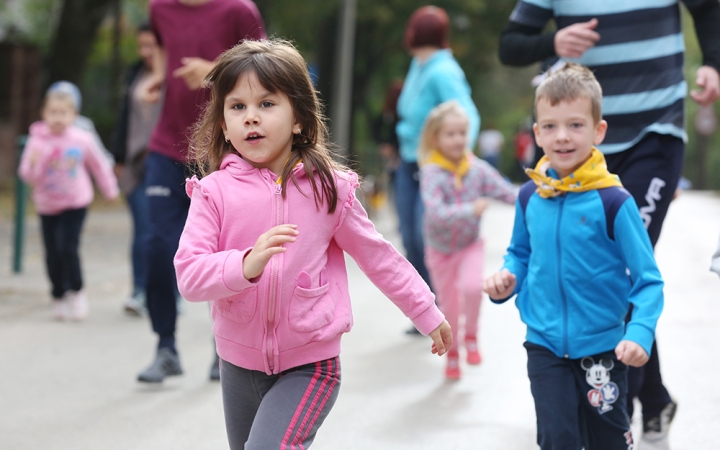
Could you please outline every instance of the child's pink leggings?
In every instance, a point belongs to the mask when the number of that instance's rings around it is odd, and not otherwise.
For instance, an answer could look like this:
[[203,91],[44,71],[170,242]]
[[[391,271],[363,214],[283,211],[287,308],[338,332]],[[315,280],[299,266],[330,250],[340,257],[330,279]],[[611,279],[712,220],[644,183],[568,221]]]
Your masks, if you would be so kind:
[[461,310],[464,314],[464,336],[477,336],[479,321],[480,306],[483,295],[482,289],[484,253],[482,240],[478,239],[475,243],[455,253],[444,254],[426,245],[425,254],[426,265],[429,271],[432,284],[438,300],[438,305],[452,328],[453,338],[453,345],[450,350],[457,351],[459,342],[459,326]]

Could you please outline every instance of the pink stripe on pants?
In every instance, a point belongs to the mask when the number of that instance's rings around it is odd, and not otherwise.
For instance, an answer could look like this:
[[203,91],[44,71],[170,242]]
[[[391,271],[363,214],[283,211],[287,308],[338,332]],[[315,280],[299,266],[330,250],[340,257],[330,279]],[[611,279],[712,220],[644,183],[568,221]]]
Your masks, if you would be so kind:
[[482,284],[483,279],[484,257],[483,241],[479,239],[471,245],[457,252],[446,254],[440,252],[428,246],[425,250],[425,260],[438,301],[439,306],[452,328],[453,334],[453,345],[450,351],[457,351],[459,342],[461,314],[462,309],[464,318],[464,336],[477,336],[478,331],[480,306],[483,297]]

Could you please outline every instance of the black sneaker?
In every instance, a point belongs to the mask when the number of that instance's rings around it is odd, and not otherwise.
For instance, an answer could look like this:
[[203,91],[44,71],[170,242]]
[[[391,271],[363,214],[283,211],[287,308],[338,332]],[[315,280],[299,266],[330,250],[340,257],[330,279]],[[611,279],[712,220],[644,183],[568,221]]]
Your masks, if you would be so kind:
[[215,358],[211,366],[209,374],[209,379],[212,381],[219,381],[220,379],[220,359],[216,352],[215,357]]
[[643,429],[642,440],[643,444],[642,448],[650,450],[664,450],[669,448],[668,437],[668,432],[677,410],[677,402],[671,401],[661,412],[659,416],[653,417],[643,418]]
[[140,373],[137,378],[139,382],[156,383],[160,383],[168,376],[182,375],[183,371],[180,365],[179,356],[169,348],[160,348],[157,352],[155,359],[148,368],[147,368]]

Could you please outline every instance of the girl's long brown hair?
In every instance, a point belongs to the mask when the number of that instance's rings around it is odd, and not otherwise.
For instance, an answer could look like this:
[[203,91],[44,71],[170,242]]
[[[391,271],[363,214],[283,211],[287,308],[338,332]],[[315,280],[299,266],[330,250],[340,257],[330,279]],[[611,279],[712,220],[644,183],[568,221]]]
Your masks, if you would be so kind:
[[281,189],[285,198],[288,179],[299,189],[293,169],[301,159],[312,187],[316,207],[327,201],[329,213],[333,213],[337,207],[338,197],[335,170],[344,171],[348,169],[334,160],[328,145],[328,131],[320,102],[308,72],[305,61],[291,43],[282,39],[258,40],[247,40],[222,54],[218,59],[214,68],[205,79],[205,85],[211,87],[211,97],[200,120],[195,126],[190,142],[190,159],[196,163],[200,174],[204,176],[219,169],[223,158],[229,153],[237,153],[231,143],[226,143],[221,125],[224,120],[223,110],[225,97],[232,91],[241,77],[251,72],[255,73],[261,85],[271,93],[283,93],[289,98],[295,118],[301,126],[301,133],[293,136],[292,151],[280,175],[282,180]]

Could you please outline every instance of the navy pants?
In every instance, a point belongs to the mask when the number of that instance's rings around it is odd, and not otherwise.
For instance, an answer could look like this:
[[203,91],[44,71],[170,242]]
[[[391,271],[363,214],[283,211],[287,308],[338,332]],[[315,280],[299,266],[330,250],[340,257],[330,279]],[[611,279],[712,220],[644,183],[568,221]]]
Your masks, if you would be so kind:
[[[628,150],[615,154],[605,155],[609,171],[619,176],[625,188],[630,192],[638,206],[653,246],[657,243],[667,211],[675,193],[682,172],[684,153],[684,144],[682,140],[673,136],[650,133],[637,144]],[[657,344],[653,343],[650,359],[645,366],[638,368],[630,367],[628,373],[629,388],[628,401],[628,413],[632,418],[633,410],[633,398],[638,397],[643,407],[643,416],[647,418],[659,416],[661,411],[672,400],[662,381]]]
[[147,246],[147,268],[146,293],[148,311],[154,332],[160,337],[158,347],[166,347],[175,350],[175,336],[177,309],[176,305],[177,283],[173,261],[188,214],[190,200],[185,191],[185,179],[188,174],[184,165],[167,157],[151,151],[146,159],[146,192],[149,210],[149,228]]
[[132,264],[133,286],[132,295],[144,294],[146,289],[147,262],[146,247],[149,224],[149,214],[148,199],[146,195],[146,188],[145,177],[138,184],[126,197],[127,202],[130,209],[133,226],[133,234],[131,246],[131,258]]
[[54,300],[61,300],[67,291],[78,291],[82,289],[83,283],[79,253],[80,235],[86,215],[87,208],[82,208],[71,210],[67,210],[55,215],[40,215],[42,232],[45,251],[46,268],[51,282],[52,288],[51,294]]
[[227,433],[231,450],[306,449],[312,444],[318,430],[334,405],[338,395],[340,384],[340,368],[339,357],[297,367],[275,375],[268,375],[263,372],[248,370],[221,360],[221,385]]
[[424,260],[423,223],[423,216],[424,208],[420,193],[418,163],[401,162],[395,174],[395,200],[399,221],[399,229],[407,259],[417,271],[426,283],[430,286],[430,279]]
[[617,360],[614,350],[579,359],[568,359],[560,358],[544,347],[526,342],[528,361],[527,366],[537,418],[537,442],[542,450],[627,450],[632,448],[632,438],[626,407],[627,383],[627,366]]

